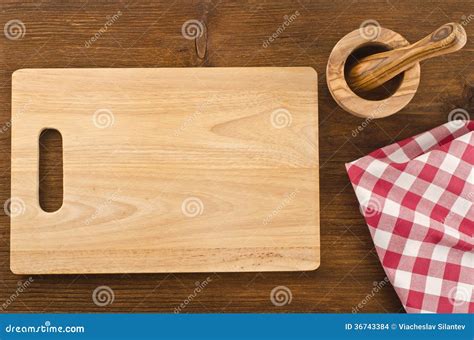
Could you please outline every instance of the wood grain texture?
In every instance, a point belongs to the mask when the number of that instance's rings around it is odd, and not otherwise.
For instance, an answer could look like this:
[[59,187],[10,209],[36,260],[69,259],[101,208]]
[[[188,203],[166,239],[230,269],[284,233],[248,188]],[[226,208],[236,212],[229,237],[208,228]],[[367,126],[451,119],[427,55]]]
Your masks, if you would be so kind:
[[[21,69],[12,75],[12,143],[11,196],[22,209],[11,216],[11,270],[18,274],[268,271],[313,270],[319,266],[319,219],[317,77],[313,68],[247,68]],[[63,205],[55,212],[45,212],[39,205],[38,145],[40,132],[51,127],[60,132],[63,142]]]
[[[19,40],[0,39],[0,114],[2,127],[0,137],[0,203],[10,198],[11,76],[15,70],[24,68],[89,67],[162,67],[311,66],[320,74],[318,82],[321,224],[321,265],[316,271],[300,272],[153,274],[115,275],[35,275],[33,283],[2,311],[7,312],[172,312],[195,290],[195,283],[210,276],[213,281],[181,312],[333,312],[396,312],[404,311],[392,287],[386,284],[373,295],[374,284],[382,281],[385,276],[345,171],[344,164],[383,146],[445,123],[451,110],[462,108],[474,114],[474,42],[474,22],[471,18],[471,1],[324,1],[280,1],[276,2],[238,1],[124,1],[120,2],[44,1],[39,4],[23,1],[5,0],[0,5],[0,21],[3,25],[13,19],[22,19],[26,28],[26,35]],[[395,115],[365,124],[365,120],[348,114],[334,102],[326,85],[325,71],[330,51],[344,35],[356,29],[367,19],[375,19],[383,26],[401,33],[410,42],[416,41],[446,22],[462,22],[469,38],[466,46],[459,52],[424,62],[420,85],[414,98],[407,107]],[[10,218],[2,213],[0,220],[0,302],[6,301],[28,277],[15,275],[10,271]],[[206,57],[200,60],[195,51],[195,42],[181,37],[181,26],[189,19],[203,20],[208,28]],[[93,290],[102,285],[108,285],[116,293],[113,303],[103,307],[97,306],[92,299]],[[270,293],[274,287],[283,285],[292,291],[292,303],[278,307],[271,303]],[[88,49],[83,44],[105,24],[106,17],[122,11],[120,18]],[[301,13],[268,48],[261,45],[283,24],[285,16],[296,12]]]

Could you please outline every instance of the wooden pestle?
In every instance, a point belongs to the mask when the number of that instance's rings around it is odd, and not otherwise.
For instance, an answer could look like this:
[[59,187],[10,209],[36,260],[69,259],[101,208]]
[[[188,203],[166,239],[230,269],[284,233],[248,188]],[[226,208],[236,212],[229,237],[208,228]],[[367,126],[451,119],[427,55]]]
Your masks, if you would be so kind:
[[347,81],[351,88],[356,89],[362,92],[366,92],[376,88],[403,72],[422,60],[454,52],[460,49],[465,45],[467,38],[464,28],[459,23],[449,23],[442,26],[429,35],[417,42],[408,46],[401,48],[368,56],[361,59],[349,72]]

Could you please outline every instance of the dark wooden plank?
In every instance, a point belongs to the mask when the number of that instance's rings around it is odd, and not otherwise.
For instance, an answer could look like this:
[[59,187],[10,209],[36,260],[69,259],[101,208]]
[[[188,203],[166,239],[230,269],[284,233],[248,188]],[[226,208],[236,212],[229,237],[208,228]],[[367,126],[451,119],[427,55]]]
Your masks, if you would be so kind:
[[[472,113],[474,108],[474,44],[472,38],[460,53],[423,62],[421,84],[413,101],[400,114],[372,122],[359,133],[352,133],[364,121],[346,113],[335,104],[325,84],[325,67],[331,49],[343,35],[357,28],[365,19],[376,19],[381,25],[399,32],[410,41],[418,40],[442,24],[451,21],[464,22],[468,36],[474,37],[474,19],[470,1],[289,1],[268,2],[244,1],[57,1],[28,2],[7,0],[0,4],[0,24],[5,25],[9,20],[19,19],[25,24],[26,32],[22,39],[10,40],[2,36],[0,40],[0,151],[3,156],[0,162],[0,204],[10,197],[10,127],[11,73],[20,68],[75,67],[312,66],[319,72],[319,83],[321,182],[321,232],[322,266],[314,272],[278,273],[240,273],[119,275],[35,276],[26,289],[16,297],[20,280],[23,284],[29,277],[13,275],[9,269],[9,218],[2,211],[0,224],[0,309],[9,312],[46,312],[91,311],[126,312],[172,312],[188,300],[181,312],[394,312],[403,311],[391,285],[381,285],[384,275],[344,169],[344,164],[392,141],[408,137],[446,122],[448,113],[455,108],[463,108]],[[207,52],[204,59],[197,57],[194,41],[183,38],[181,31],[182,24],[191,19],[201,20],[207,26]],[[292,292],[292,303],[279,307],[273,305],[270,299],[272,288],[286,285]],[[104,285],[112,288],[115,296],[113,303],[103,307],[97,306],[92,299],[93,290]],[[267,48],[262,45],[296,10],[299,14]],[[119,17],[87,48],[87,42],[115,15]],[[201,292],[194,295],[196,283],[203,282],[208,276],[212,280]]]

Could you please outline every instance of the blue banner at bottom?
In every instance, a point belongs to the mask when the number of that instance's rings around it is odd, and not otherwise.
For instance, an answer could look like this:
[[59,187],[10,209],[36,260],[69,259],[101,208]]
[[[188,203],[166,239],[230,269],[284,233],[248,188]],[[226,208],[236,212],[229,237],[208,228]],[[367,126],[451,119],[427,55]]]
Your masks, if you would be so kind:
[[0,319],[0,339],[68,338],[73,339],[221,339],[397,339],[408,337],[415,339],[467,339],[472,340],[474,336],[473,326],[474,316],[467,314],[432,314],[428,315],[384,314],[183,314],[176,315],[169,314],[1,314]]

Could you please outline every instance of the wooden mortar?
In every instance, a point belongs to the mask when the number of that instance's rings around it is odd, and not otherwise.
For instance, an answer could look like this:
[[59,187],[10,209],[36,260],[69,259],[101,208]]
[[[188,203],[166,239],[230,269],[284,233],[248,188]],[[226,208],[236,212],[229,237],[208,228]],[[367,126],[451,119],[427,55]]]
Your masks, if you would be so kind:
[[[433,57],[457,51],[464,46],[467,40],[465,30],[459,23],[449,23],[442,26],[426,37],[411,46],[408,41],[396,32],[379,26],[373,25],[369,35],[363,28],[355,30],[342,38],[334,47],[329,58],[326,71],[328,87],[334,99],[343,109],[356,116],[371,119],[386,117],[399,111],[409,103],[414,96],[418,87],[420,79],[420,61]],[[382,86],[388,81],[403,72],[403,78],[399,87],[390,97],[380,100],[371,100],[363,98],[354,92],[361,94],[368,93]],[[378,46],[385,46],[389,51],[368,56],[358,60],[357,64],[345,74],[345,66],[349,56],[355,51],[364,46]]]

